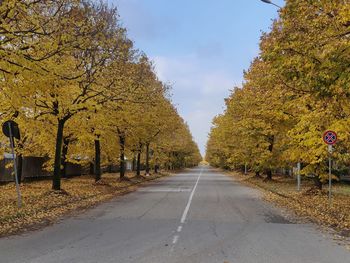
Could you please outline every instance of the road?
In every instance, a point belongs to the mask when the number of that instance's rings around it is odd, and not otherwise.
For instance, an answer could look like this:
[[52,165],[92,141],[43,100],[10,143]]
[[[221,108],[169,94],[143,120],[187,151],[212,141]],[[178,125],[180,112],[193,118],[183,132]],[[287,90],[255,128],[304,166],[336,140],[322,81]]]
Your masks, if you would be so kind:
[[262,201],[259,191],[242,185],[217,171],[206,166],[202,166],[174,176],[165,178],[140,188],[136,191],[108,202],[77,216],[63,220],[59,223],[39,231],[31,232],[24,235],[0,239],[0,262],[37,263],[69,262],[84,263],[117,263],[171,263],[175,262],[222,263],[284,263],[325,263],[350,262],[350,252],[335,243],[330,236],[320,233],[312,224],[293,224],[283,217],[282,212],[270,204]]

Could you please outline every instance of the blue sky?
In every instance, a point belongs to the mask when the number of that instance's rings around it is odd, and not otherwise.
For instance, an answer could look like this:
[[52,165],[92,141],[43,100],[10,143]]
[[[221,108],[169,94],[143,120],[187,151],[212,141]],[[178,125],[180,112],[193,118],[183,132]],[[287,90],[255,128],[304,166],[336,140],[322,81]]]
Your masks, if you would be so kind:
[[[154,62],[158,76],[162,81],[172,84],[173,101],[182,116],[189,125],[195,140],[204,155],[208,134],[210,130],[212,118],[224,110],[224,100],[234,86],[240,86],[243,80],[243,70],[248,69],[251,61],[259,52],[258,42],[262,31],[268,31],[272,21],[278,15],[277,8],[263,3],[259,0],[127,0],[109,0],[113,5],[117,6],[123,26],[127,28],[129,37],[134,41],[135,47],[145,52]],[[276,4],[283,5],[284,0],[274,0]]]

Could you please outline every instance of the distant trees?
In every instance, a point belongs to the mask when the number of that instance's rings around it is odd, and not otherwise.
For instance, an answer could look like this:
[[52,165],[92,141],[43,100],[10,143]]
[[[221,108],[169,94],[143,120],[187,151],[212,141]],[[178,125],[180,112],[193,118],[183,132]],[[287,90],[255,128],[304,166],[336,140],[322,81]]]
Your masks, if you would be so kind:
[[150,149],[158,147],[161,141],[172,138],[175,126],[181,130],[188,141],[182,150],[193,163],[200,161],[197,147],[192,147],[193,141],[183,122],[178,121],[179,116],[167,97],[167,87],[157,79],[151,63],[146,56],[134,49],[131,41],[127,37],[125,29],[120,26],[116,9],[110,8],[104,3],[86,0],[25,1],[4,0],[0,6],[0,59],[1,119],[15,118],[20,125],[23,136],[17,147],[18,155],[28,155],[45,156],[49,158],[47,166],[53,168],[53,190],[61,190],[61,177],[65,170],[66,161],[93,163],[96,181],[101,178],[101,165],[119,161],[123,178],[125,157],[132,158],[133,151],[142,152],[146,146],[148,157]]
[[273,23],[271,32],[263,35],[261,41],[261,52],[245,75],[245,81],[241,89],[235,89],[226,103],[227,109],[225,113],[214,120],[214,124],[207,147],[207,158],[212,164],[236,168],[246,164],[259,175],[264,171],[268,179],[276,168],[289,167],[298,162],[303,163],[302,174],[316,174],[316,183],[320,188],[327,175],[326,167],[328,155],[327,148],[321,139],[324,130],[333,129],[339,134],[339,141],[334,154],[339,166],[349,164],[349,105],[349,79],[350,44],[349,39],[350,21],[349,4],[342,1],[299,1],[288,1],[280,13],[280,18]]

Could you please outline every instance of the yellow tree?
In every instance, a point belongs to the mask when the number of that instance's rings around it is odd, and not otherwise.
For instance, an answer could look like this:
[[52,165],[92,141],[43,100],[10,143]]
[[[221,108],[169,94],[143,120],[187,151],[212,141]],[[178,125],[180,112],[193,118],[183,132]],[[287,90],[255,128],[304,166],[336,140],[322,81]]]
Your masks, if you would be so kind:
[[123,64],[121,74],[117,75],[118,79],[113,85],[118,92],[118,96],[107,103],[106,104],[103,110],[109,114],[106,125],[110,131],[113,131],[118,138],[119,142],[120,158],[120,178],[124,180],[125,162],[125,154],[129,147],[134,148],[134,140],[136,136],[147,136],[139,130],[142,124],[148,121],[153,122],[145,117],[145,112],[149,105],[155,105],[163,95],[163,88],[156,79],[152,66],[144,54],[138,55],[135,53],[131,61]]
[[70,0],[27,1],[9,0],[2,0],[0,7],[0,32],[1,36],[0,43],[0,71],[4,74],[2,77],[10,78],[10,75],[17,75],[24,71],[35,71],[40,70],[40,66],[37,62],[42,61],[61,52],[64,44],[69,44],[69,39],[61,39],[60,43],[50,43],[49,39],[67,26],[66,20],[71,16],[71,8],[77,5],[80,1]]
[[115,10],[108,9],[104,4],[96,5],[81,1],[69,3],[69,16],[62,20],[61,30],[52,34],[50,39],[42,39],[42,45],[37,47],[34,51],[39,53],[49,45],[56,46],[63,46],[61,51],[44,60],[36,61],[40,70],[39,72],[27,71],[21,74],[11,86],[9,92],[17,104],[17,108],[25,114],[31,113],[38,119],[43,119],[55,123],[57,130],[55,148],[53,189],[60,190],[60,171],[62,142],[65,124],[82,111],[93,110],[96,106],[105,102],[115,95],[109,84],[99,82],[102,78],[104,72],[113,59],[129,44],[122,29],[117,27]]
[[[248,164],[258,175],[262,172],[266,173],[269,180],[272,176],[272,172],[275,168],[283,166],[282,154],[286,149],[287,133],[292,124],[293,119],[291,114],[288,111],[288,99],[290,94],[282,92],[276,79],[273,74],[267,74],[269,71],[269,65],[258,57],[252,64],[249,70],[245,74],[245,82],[242,89],[235,89],[229,99],[226,100],[227,109],[223,115],[214,121],[215,125],[211,135],[214,135],[216,139],[216,147],[220,149],[222,157],[219,161],[222,166],[233,168],[241,167]],[[214,151],[209,148],[212,153]]]
[[327,149],[321,138],[324,131],[328,129],[335,129],[340,135],[341,142],[337,148],[337,158],[344,159],[348,149],[349,133],[347,124],[349,116],[349,70],[348,63],[350,55],[349,29],[350,25],[349,3],[340,0],[334,1],[318,1],[314,2],[297,0],[299,1],[287,1],[286,7],[282,10],[280,19],[275,22],[272,32],[264,37],[262,44],[262,57],[271,64],[271,73],[278,75],[283,88],[287,92],[294,91],[294,98],[296,125],[289,134],[292,139],[288,156],[293,156],[293,161],[302,161],[305,167],[303,173],[315,173],[317,185],[322,188],[321,182],[326,178],[325,172],[327,156]]

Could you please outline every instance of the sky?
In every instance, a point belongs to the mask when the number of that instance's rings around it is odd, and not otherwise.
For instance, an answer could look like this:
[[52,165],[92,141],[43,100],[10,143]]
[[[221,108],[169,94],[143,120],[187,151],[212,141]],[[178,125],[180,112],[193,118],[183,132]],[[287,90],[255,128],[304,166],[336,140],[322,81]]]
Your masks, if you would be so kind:
[[[262,32],[269,31],[272,21],[278,14],[278,9],[274,6],[263,3],[259,0],[109,0],[110,3],[118,8],[122,24],[128,31],[129,38],[134,41],[135,48],[142,50],[154,63],[156,72],[160,80],[172,86],[172,100],[181,115],[188,124],[192,134],[200,149],[203,156],[205,155],[205,147],[213,118],[224,111],[224,100],[235,86],[241,86],[243,79],[243,71],[248,69],[251,61],[259,54],[259,40]],[[283,5],[284,0],[274,0],[276,4]]]

